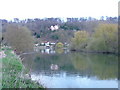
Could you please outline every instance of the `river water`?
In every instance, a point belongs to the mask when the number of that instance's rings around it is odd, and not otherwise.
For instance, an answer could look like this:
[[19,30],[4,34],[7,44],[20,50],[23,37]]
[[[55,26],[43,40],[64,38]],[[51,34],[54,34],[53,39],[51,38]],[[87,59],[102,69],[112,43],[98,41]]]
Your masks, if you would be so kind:
[[32,80],[36,80],[37,81],[45,87],[50,88],[118,88],[118,79],[117,81],[118,73],[118,60],[117,56],[113,55],[97,54],[90,54],[74,52],[66,52],[58,50],[57,52],[48,53],[44,52],[40,53],[42,52],[32,54],[24,55],[24,60],[23,62],[25,66],[30,72]]

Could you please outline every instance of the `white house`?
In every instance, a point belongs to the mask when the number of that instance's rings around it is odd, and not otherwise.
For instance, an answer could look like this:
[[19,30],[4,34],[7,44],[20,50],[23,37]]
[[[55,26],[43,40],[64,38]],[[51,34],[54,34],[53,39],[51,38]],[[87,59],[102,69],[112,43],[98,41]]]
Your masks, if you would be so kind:
[[41,43],[41,45],[45,45],[45,43]]
[[47,41],[45,44],[46,47],[49,47],[50,45],[49,41],[48,43]]
[[49,44],[54,45],[57,43],[52,42]]
[[59,28],[59,26],[57,25],[53,25],[55,26],[51,26],[50,29],[52,31],[58,30]]
[[52,26],[50,27],[51,31],[54,31],[54,26]]
[[35,44],[36,47],[40,45],[39,44]]
[[58,30],[59,28],[58,24],[57,26],[56,24],[54,27],[55,30]]

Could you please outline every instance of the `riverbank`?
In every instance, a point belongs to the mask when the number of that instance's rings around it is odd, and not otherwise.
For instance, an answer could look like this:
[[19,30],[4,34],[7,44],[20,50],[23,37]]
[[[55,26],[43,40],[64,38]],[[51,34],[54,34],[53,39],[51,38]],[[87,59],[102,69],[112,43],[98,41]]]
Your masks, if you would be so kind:
[[22,73],[24,69],[25,70],[24,66],[21,61],[20,59],[11,49],[7,48],[1,48],[0,51],[0,55],[1,53],[0,58],[0,62],[2,66],[2,71],[1,69],[2,75],[2,88],[39,88],[43,89],[43,87],[36,82],[31,80],[30,78],[25,78],[26,76]]

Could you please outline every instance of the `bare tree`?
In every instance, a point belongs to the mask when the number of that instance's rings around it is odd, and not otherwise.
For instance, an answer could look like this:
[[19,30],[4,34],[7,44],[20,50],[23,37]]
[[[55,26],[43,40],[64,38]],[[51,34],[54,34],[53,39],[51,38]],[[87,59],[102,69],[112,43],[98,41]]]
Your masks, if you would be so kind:
[[16,25],[14,24],[15,25],[11,24],[13,25],[10,24],[8,26],[7,24],[5,35],[5,39],[8,44],[9,44],[14,50],[15,48],[18,53],[23,52],[27,52],[33,50],[34,42],[34,38],[33,38],[29,29],[25,27]]

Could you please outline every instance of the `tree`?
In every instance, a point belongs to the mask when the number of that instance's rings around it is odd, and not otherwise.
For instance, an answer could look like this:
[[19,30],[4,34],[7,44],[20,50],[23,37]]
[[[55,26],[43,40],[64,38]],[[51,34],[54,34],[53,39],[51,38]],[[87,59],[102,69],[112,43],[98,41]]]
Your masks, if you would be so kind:
[[19,19],[18,18],[14,18],[14,22],[19,23]]
[[9,24],[8,26],[7,24],[5,35],[5,39],[8,44],[9,44],[14,50],[15,48],[18,53],[23,52],[27,52],[33,50],[34,42],[34,38],[33,38],[29,29],[25,27],[20,26],[13,24]]
[[57,48],[63,48],[64,45],[62,44],[64,43],[58,42],[56,45]]
[[0,19],[0,45],[1,47],[2,39],[2,21]]
[[2,37],[2,32],[0,32],[0,45],[1,47]]
[[88,49],[95,50],[95,51],[108,52],[117,52],[118,48],[118,33],[117,24],[101,24],[96,28],[95,32],[92,37],[88,45]]
[[85,48],[87,44],[88,37],[88,33],[85,31],[77,31],[76,33],[75,31],[74,38],[72,38],[71,43],[71,49],[80,50],[85,49]]

